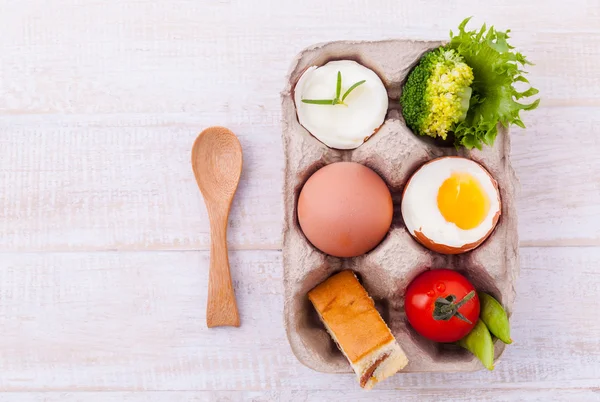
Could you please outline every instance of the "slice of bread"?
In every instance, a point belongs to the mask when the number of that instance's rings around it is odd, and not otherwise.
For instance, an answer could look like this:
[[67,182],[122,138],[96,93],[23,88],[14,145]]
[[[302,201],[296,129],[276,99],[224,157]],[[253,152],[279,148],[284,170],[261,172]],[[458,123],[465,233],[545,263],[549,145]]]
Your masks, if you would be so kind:
[[366,389],[371,389],[378,382],[394,374],[406,366],[408,360],[388,327],[376,309],[373,301],[352,271],[346,270],[332,276],[317,286],[308,293],[309,298],[319,315],[327,330],[350,363],[358,378],[360,386]]

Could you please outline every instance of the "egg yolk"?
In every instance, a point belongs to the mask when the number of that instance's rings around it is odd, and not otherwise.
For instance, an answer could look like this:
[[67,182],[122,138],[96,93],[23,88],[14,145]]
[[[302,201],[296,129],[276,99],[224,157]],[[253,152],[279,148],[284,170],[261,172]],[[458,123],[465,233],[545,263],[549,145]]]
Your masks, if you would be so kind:
[[460,229],[467,230],[475,228],[481,224],[489,212],[490,204],[489,200],[479,181],[471,175],[466,173],[453,173],[449,178],[445,180],[439,189],[437,197],[438,208],[440,212],[447,221],[456,224]]

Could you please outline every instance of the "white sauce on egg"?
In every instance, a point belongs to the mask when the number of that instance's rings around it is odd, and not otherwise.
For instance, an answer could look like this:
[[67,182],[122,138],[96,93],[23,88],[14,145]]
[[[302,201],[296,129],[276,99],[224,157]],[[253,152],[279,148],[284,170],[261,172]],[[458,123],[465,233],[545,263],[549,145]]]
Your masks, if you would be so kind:
[[[378,75],[371,70],[354,61],[346,60],[332,61],[320,67],[313,66],[307,69],[300,78],[295,87],[294,98],[299,122],[304,127],[315,137],[329,147],[339,149],[353,149],[358,147],[380,127],[384,122],[388,107],[388,97],[386,89]],[[344,101],[345,105],[319,105],[303,103],[301,99],[335,99],[338,70],[341,74],[342,84],[340,98],[354,84],[365,79],[365,83],[360,85],[353,90]]]
[[[487,171],[477,163],[468,159],[451,157],[437,159],[423,166],[412,176],[403,196],[401,207],[402,217],[409,232],[414,236],[417,231],[421,232],[425,237],[438,244],[459,248],[465,245],[479,241],[493,228],[495,215],[500,209],[499,193]],[[482,223],[475,228],[467,230],[461,229],[455,223],[447,222],[439,210],[437,200],[439,188],[453,173],[468,173],[477,179],[489,200],[489,211]]]

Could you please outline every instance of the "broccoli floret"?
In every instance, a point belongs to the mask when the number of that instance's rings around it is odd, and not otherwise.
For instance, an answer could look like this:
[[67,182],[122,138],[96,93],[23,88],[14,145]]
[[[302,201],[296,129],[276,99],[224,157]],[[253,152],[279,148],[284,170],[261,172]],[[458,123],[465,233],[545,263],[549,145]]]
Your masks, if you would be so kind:
[[454,50],[440,47],[424,55],[417,66],[410,73],[402,91],[400,101],[404,118],[408,126],[417,134],[446,139],[448,132],[452,131],[457,124],[465,119],[469,107],[469,103],[472,91],[470,87],[473,81],[473,73],[471,68],[465,63],[463,58]]

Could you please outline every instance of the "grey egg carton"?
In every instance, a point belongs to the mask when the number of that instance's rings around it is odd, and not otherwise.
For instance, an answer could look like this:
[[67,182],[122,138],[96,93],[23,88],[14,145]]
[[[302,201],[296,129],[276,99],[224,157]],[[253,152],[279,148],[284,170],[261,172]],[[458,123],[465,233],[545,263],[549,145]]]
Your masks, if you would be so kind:
[[[283,255],[285,299],[284,304],[284,320],[289,343],[299,361],[316,371],[332,373],[351,373],[352,369],[327,332],[307,296],[308,291],[336,272],[347,268],[356,272],[367,291],[374,300],[377,308],[408,357],[409,363],[401,372],[453,372],[478,370],[484,368],[473,355],[457,346],[432,342],[417,334],[407,322],[403,306],[406,287],[418,274],[430,268],[451,268],[463,273],[478,289],[492,294],[504,305],[510,317],[515,296],[514,284],[519,272],[517,222],[515,199],[518,182],[510,162],[510,140],[506,129],[500,129],[495,144],[480,151],[438,146],[412,133],[403,120],[398,101],[402,85],[410,71],[425,52],[443,44],[435,41],[386,40],[382,41],[340,41],[315,45],[302,51],[293,61],[282,96],[283,127],[282,138],[285,157]],[[411,174],[428,160],[445,155],[456,155],[473,159],[485,167],[498,182],[502,204],[501,217],[491,236],[475,250],[459,255],[442,255],[428,250],[416,242],[405,228],[400,211],[402,191]],[[308,242],[297,223],[296,205],[300,190],[307,179],[322,166],[339,161],[353,161],[366,165],[378,173],[388,185],[394,201],[393,223],[386,237],[374,250],[355,258],[337,258],[323,254]],[[379,131],[361,146],[353,150],[329,149],[298,123],[293,94],[294,86],[307,67],[342,59],[354,60],[375,71],[386,86],[390,100],[386,119]],[[496,359],[504,352],[505,344],[495,341]]]

